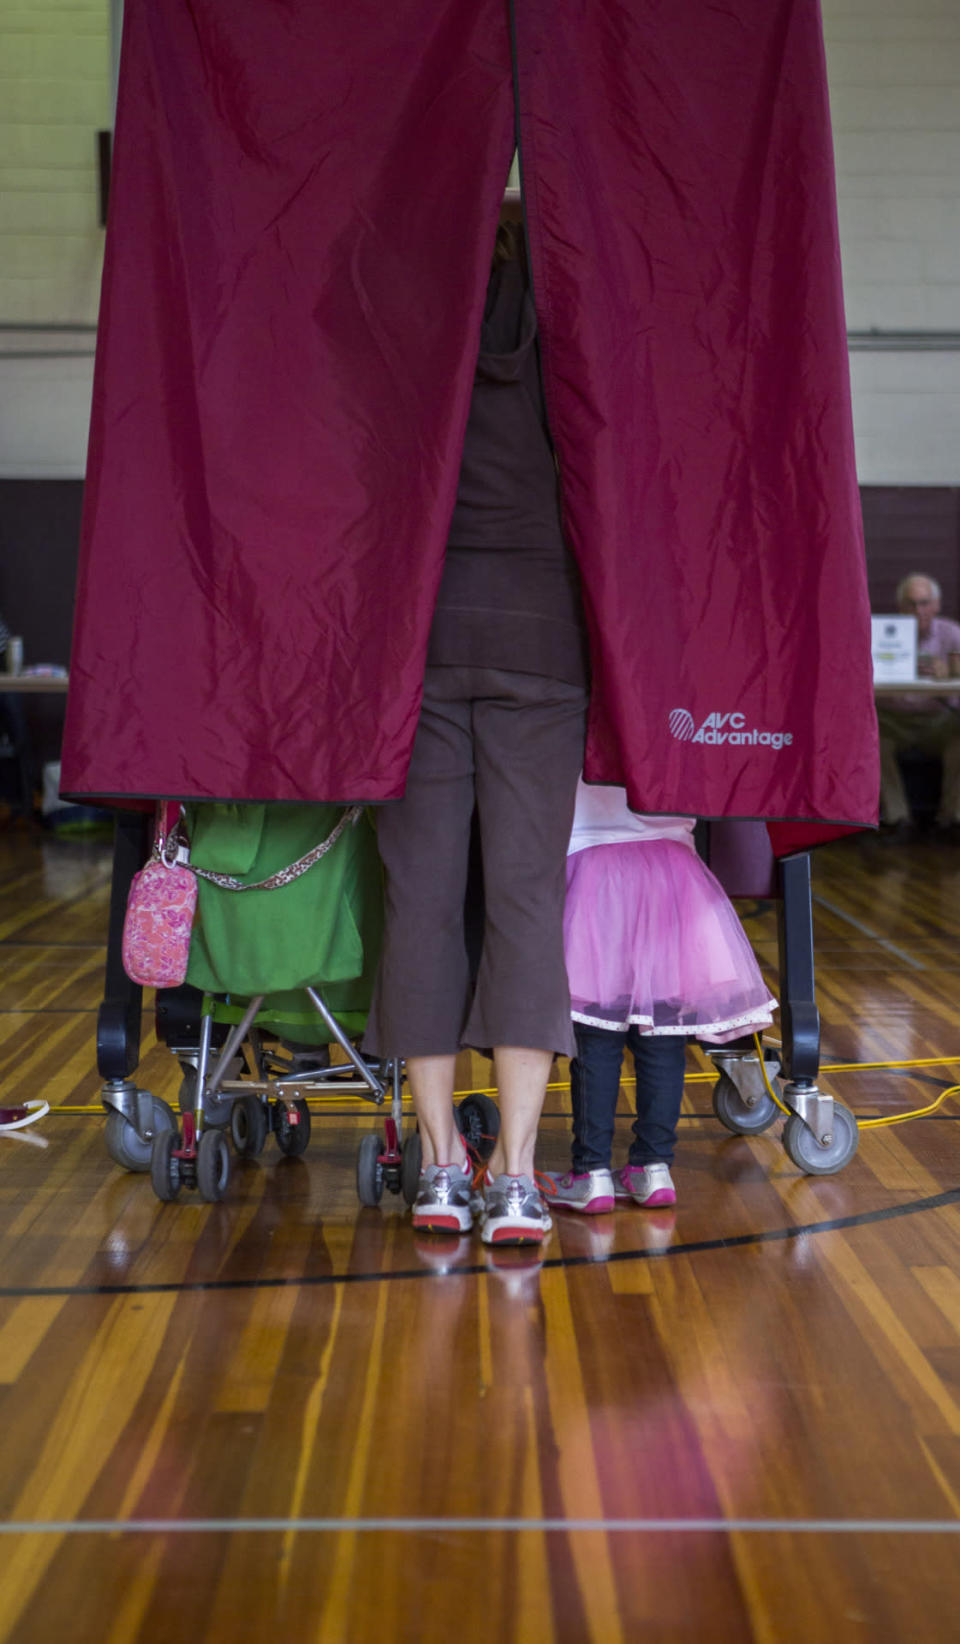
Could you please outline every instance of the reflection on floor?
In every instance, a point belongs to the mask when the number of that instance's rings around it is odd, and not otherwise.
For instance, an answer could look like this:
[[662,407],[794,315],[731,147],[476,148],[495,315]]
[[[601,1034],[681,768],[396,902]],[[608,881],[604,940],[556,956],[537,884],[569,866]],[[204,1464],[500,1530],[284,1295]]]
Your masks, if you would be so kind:
[[[342,1101],[316,1115],[308,1156],[237,1164],[227,1203],[159,1205],[145,1177],[122,1174],[104,1154],[94,1047],[109,883],[109,848],[0,832],[0,1084],[3,1106],[43,1094],[59,1110],[0,1150],[0,1644],[246,1639],[466,1641],[764,1641],[954,1639],[960,1580],[960,1107],[951,1099],[933,1118],[864,1133],[855,1161],[837,1178],[801,1178],[771,1132],[753,1141],[726,1135],[712,1117],[709,1082],[689,1082],[681,1128],[675,1212],[628,1210],[592,1220],[561,1214],[541,1266],[521,1252],[485,1253],[477,1240],[415,1237],[398,1201],[359,1211],[353,1181],[356,1146],[372,1117]],[[960,1075],[960,851],[842,843],[815,860],[816,942],[825,1063],[954,1058],[936,1067],[825,1074],[822,1083],[862,1116],[921,1106]],[[567,1092],[551,1090],[541,1138],[544,1169],[567,1161]],[[139,1082],[175,1101],[180,1070],[147,1032]],[[745,925],[775,986],[775,916],[769,905],[742,904]],[[462,1088],[488,1084],[489,1063],[463,1058]],[[709,1065],[691,1048],[690,1073]]]

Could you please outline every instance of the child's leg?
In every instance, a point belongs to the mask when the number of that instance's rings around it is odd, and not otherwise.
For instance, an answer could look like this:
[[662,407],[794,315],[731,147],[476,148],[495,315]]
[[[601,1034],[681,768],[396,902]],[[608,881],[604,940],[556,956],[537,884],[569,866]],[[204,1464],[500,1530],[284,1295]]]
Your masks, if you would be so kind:
[[644,1035],[631,1027],[627,1040],[633,1055],[636,1074],[636,1118],[629,1154],[629,1165],[644,1166],[651,1163],[672,1163],[683,1090],[686,1041],[683,1035]]
[[573,1123],[572,1168],[575,1174],[610,1168],[615,1117],[620,1085],[622,1062],[626,1033],[596,1028],[573,1022],[578,1055],[570,1064]]

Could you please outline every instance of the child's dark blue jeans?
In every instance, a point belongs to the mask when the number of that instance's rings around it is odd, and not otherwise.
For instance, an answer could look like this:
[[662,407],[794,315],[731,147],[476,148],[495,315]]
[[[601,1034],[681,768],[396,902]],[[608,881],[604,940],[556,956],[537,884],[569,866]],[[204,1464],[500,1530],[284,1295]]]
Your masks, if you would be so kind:
[[683,1035],[642,1035],[635,1026],[623,1031],[597,1028],[574,1022],[578,1056],[570,1063],[573,1122],[572,1170],[577,1174],[610,1166],[624,1047],[628,1046],[633,1056],[636,1078],[636,1117],[629,1153],[629,1165],[637,1166],[673,1160],[677,1123],[682,1099],[686,1041]]

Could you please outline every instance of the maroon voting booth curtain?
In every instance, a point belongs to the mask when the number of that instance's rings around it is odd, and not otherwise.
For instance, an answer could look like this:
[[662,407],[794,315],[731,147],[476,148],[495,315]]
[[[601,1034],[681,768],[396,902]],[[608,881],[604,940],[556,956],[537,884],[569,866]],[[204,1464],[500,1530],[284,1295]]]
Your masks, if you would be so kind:
[[379,801],[402,795],[419,705],[427,638],[453,504],[492,242],[516,127],[549,419],[558,459],[565,530],[581,571],[594,670],[586,778],[624,784],[636,810],[872,824],[878,791],[866,588],[853,454],[828,109],[819,16],[815,0],[595,0],[393,0],[283,0],[128,0],[63,780],[72,795]]

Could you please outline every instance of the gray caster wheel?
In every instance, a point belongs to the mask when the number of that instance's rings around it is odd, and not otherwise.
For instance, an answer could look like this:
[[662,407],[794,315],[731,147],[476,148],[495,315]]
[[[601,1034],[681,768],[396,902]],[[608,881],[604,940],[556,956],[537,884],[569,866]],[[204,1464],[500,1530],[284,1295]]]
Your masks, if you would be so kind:
[[274,1126],[278,1148],[287,1157],[298,1157],[304,1154],[309,1144],[311,1133],[311,1117],[306,1099],[299,1099],[293,1105],[298,1116],[296,1124],[292,1123],[286,1104],[282,1101],[275,1104],[274,1117]]
[[200,1135],[197,1152],[197,1186],[201,1197],[208,1203],[220,1202],[226,1193],[230,1178],[230,1154],[226,1139],[221,1129],[205,1128]]
[[791,1114],[784,1127],[782,1138],[785,1150],[792,1163],[805,1173],[813,1175],[832,1175],[843,1169],[857,1151],[859,1134],[856,1120],[848,1108],[834,1101],[833,1129],[831,1143],[822,1147],[811,1130],[797,1114]]
[[150,1165],[151,1184],[158,1199],[164,1202],[172,1202],[177,1198],[182,1184],[180,1162],[173,1154],[179,1139],[177,1130],[163,1130],[155,1136],[152,1146]]
[[713,1110],[720,1123],[730,1132],[737,1135],[757,1135],[768,1129],[777,1119],[779,1110],[771,1097],[765,1091],[752,1108],[744,1102],[736,1086],[726,1073],[721,1073],[713,1089]]
[[500,1115],[496,1102],[489,1096],[477,1093],[466,1096],[455,1108],[455,1117],[458,1129],[469,1147],[481,1160],[486,1161],[492,1153],[500,1130]]
[[412,1206],[417,1195],[422,1159],[422,1147],[419,1132],[414,1132],[406,1137],[402,1145],[401,1184],[402,1195],[407,1205]]
[[148,1137],[141,1136],[135,1125],[123,1113],[113,1110],[107,1116],[105,1131],[105,1143],[108,1154],[117,1165],[129,1171],[145,1173],[151,1169],[153,1139],[162,1132],[176,1130],[176,1123],[172,1108],[163,1100],[152,1096]]
[[240,1096],[231,1103],[230,1130],[235,1150],[242,1157],[256,1157],[262,1152],[268,1132],[268,1118],[263,1103],[255,1096]]
[[379,1204],[383,1190],[383,1170],[379,1160],[381,1149],[381,1139],[376,1133],[365,1136],[362,1140],[358,1151],[357,1164],[357,1192],[362,1205],[373,1208]]

